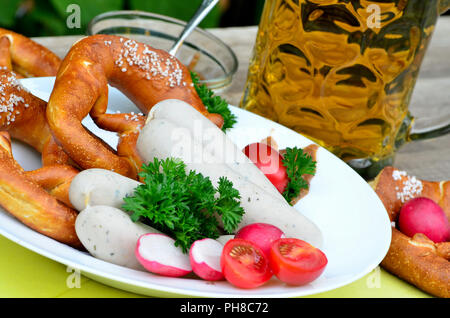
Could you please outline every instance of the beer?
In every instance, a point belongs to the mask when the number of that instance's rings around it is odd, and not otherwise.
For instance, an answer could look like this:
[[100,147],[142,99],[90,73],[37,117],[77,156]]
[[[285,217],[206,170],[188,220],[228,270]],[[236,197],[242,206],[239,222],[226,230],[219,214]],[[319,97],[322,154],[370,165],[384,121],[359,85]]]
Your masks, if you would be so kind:
[[364,159],[373,162],[392,158],[397,145],[405,140],[411,121],[408,112],[408,105],[422,59],[439,14],[439,0],[381,0],[375,1],[353,0],[266,0],[258,32],[241,107],[280,123],[310,138],[345,160]]

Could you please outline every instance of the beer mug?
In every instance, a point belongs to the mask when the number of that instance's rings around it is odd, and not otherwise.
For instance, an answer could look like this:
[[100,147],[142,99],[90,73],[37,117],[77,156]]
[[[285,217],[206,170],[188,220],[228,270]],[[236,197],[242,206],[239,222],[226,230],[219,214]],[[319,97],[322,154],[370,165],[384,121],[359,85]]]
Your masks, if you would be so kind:
[[247,82],[240,107],[280,123],[310,138],[340,157],[366,178],[374,177],[384,166],[392,164],[395,150],[406,141],[440,135],[449,132],[450,124],[418,133],[410,134],[413,118],[408,111],[409,102],[422,60],[439,15],[450,7],[450,0],[266,0],[249,69]]

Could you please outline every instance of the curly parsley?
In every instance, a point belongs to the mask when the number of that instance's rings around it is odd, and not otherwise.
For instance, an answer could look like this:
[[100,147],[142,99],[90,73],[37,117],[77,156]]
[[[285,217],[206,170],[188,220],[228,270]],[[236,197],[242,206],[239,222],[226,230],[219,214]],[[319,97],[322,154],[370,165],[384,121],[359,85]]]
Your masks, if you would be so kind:
[[286,148],[286,153],[283,159],[283,164],[286,168],[289,181],[283,193],[284,198],[289,202],[299,195],[302,189],[308,189],[309,186],[307,182],[303,177],[305,174],[314,175],[316,170],[316,163],[310,155],[306,153],[304,153],[302,149],[296,147],[292,148]]
[[194,241],[204,238],[218,238],[220,233],[217,215],[221,218],[225,231],[230,234],[236,229],[241,220],[244,211],[240,204],[240,194],[233,186],[232,182],[224,177],[220,178],[216,189],[209,178],[193,171],[186,172],[186,166],[182,161],[170,158],[165,160],[159,160],[155,158],[153,162],[143,166],[140,175],[145,183],[136,188],[133,195],[125,198],[123,209],[132,213],[131,217],[133,221],[142,220],[162,232],[174,238],[176,246],[180,246],[184,252],[187,252]]
[[192,80],[197,93],[198,94],[209,113],[216,113],[221,115],[224,121],[222,129],[224,131],[229,128],[232,128],[236,122],[236,116],[230,111],[228,102],[219,96],[215,96],[214,92],[205,85],[199,83],[199,77],[196,73],[192,72],[191,73]]

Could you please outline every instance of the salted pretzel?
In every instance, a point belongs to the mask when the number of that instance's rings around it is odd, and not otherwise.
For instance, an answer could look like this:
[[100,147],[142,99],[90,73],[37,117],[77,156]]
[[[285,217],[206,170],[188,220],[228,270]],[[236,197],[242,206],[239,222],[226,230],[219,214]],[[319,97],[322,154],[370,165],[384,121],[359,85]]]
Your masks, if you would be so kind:
[[20,77],[31,76],[55,76],[61,61],[54,53],[28,38],[14,32],[0,28],[0,130],[8,131],[13,138],[23,141],[41,153],[44,165],[68,163],[70,160],[66,153],[55,143],[47,123],[45,110],[47,103],[33,95],[28,91],[16,80]]
[[12,155],[11,144],[8,133],[4,131],[0,133],[0,205],[11,214],[27,226],[43,234],[63,243],[76,247],[82,247],[75,231],[75,221],[77,212],[58,201],[55,197],[46,192],[46,190],[31,180],[14,159]]
[[[57,240],[77,247],[81,246],[75,233],[74,224],[76,213],[71,207],[68,197],[68,190],[71,180],[79,171],[67,165],[72,162],[66,153],[55,143],[46,120],[46,102],[33,95],[28,91],[17,81],[17,77],[34,76],[55,76],[61,60],[50,51],[29,39],[8,30],[0,29],[0,205],[23,223],[36,230]],[[34,171],[24,171],[12,156],[10,136],[26,143],[42,154],[43,167]]]
[[[390,249],[381,264],[383,268],[423,290],[433,295],[440,297],[450,298],[450,242],[435,243],[422,234],[417,234],[411,238],[397,230],[394,225],[392,229],[392,237]],[[418,197],[426,197],[438,203],[443,209],[450,222],[450,181],[434,182],[420,180],[392,167],[385,167],[374,181],[372,185],[385,207],[392,222],[396,223],[402,205],[411,199]]]
[[53,196],[68,207],[73,208],[73,206],[69,198],[69,190],[72,179],[80,172],[71,166],[67,165],[62,165],[56,164],[54,165],[48,165],[36,170],[30,171],[26,171],[25,174],[29,180],[35,183],[45,189],[49,194]]
[[[84,169],[97,167],[111,170],[136,179],[138,164],[133,159],[134,150],[133,141],[137,138],[129,128],[134,125],[137,130],[144,122],[144,117],[140,115],[124,114],[106,114],[108,101],[108,84],[119,89],[136,104],[143,114],[147,114],[152,107],[161,100],[173,98],[180,99],[190,104],[219,126],[223,125],[223,118],[217,114],[209,114],[196,92],[188,69],[174,57],[162,50],[155,49],[145,44],[122,37],[110,35],[94,35],[83,39],[74,44],[62,63],[47,108],[47,118],[54,137],[68,155]],[[89,114],[100,128],[116,131],[123,135],[125,144],[118,153],[94,137],[82,126],[81,121]],[[132,151],[131,156],[124,155],[123,151]]]
[[55,76],[58,70],[61,61],[60,61],[59,57],[43,46],[22,35],[16,33],[12,31],[0,28],[0,65],[7,68],[5,69],[12,71],[25,77],[32,77]]
[[20,140],[28,144],[42,154],[42,160],[44,165],[57,164],[67,164],[71,162],[69,156],[55,142],[53,138],[46,119],[46,102],[36,97],[27,90],[18,82],[14,72],[4,70],[0,70],[0,130],[8,131],[12,138]]

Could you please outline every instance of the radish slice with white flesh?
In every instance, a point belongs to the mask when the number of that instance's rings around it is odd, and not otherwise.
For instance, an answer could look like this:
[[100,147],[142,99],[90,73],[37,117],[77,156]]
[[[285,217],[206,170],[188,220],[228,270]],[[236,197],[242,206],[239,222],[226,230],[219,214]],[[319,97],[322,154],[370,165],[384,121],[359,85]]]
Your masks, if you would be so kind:
[[135,251],[136,256],[139,262],[150,272],[161,275],[171,277],[179,277],[184,276],[192,272],[189,256],[182,251],[179,247],[175,246],[175,240],[163,234],[157,234],[151,233],[142,235],[138,240]]
[[201,278],[205,280],[211,281],[215,281],[224,279],[221,269],[220,260],[223,248],[223,245],[217,241],[209,238],[198,240],[193,243],[190,249],[189,255],[192,268],[195,274]]

